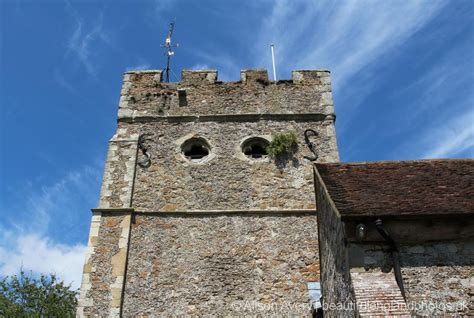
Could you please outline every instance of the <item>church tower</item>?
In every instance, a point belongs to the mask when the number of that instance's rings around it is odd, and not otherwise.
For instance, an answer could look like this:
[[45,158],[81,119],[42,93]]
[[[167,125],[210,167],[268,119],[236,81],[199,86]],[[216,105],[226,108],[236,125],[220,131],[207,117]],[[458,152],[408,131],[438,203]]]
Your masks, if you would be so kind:
[[[218,82],[217,70],[182,71],[182,81],[174,83],[163,83],[161,71],[134,71],[125,73],[119,105],[117,131],[110,141],[98,208],[92,209],[92,219],[78,308],[78,316],[134,316],[146,317],[156,315],[241,315],[261,313],[281,314],[296,313],[309,314],[310,294],[307,286],[320,281],[316,208],[313,181],[313,162],[335,162],[339,160],[334,125],[335,119],[329,72],[322,70],[293,71],[291,80],[269,81],[266,70],[242,70],[240,82]],[[274,140],[283,138],[295,142],[283,149],[281,154],[267,154],[267,146]]]

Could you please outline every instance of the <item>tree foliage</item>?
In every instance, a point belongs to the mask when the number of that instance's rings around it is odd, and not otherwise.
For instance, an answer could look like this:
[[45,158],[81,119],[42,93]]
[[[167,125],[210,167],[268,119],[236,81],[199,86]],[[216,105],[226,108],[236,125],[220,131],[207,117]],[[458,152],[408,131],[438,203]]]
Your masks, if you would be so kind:
[[266,150],[269,155],[273,157],[277,157],[285,153],[289,153],[296,148],[297,136],[295,132],[291,131],[290,132],[282,133],[275,134],[272,139],[271,143],[267,146]]
[[0,280],[0,317],[74,317],[77,303],[77,291],[71,290],[70,285],[65,285],[64,282],[58,280],[54,274],[44,275],[43,274],[36,278],[31,273],[28,275],[22,270],[18,275],[8,276]]

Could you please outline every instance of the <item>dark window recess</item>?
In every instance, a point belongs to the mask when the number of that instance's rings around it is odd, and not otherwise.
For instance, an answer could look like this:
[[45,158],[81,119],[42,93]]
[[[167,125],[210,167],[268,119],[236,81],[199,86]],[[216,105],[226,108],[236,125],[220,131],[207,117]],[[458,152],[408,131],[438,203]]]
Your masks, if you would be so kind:
[[242,149],[243,153],[249,158],[254,159],[264,158],[263,157],[267,156],[267,154],[266,147],[267,147],[269,143],[266,139],[260,138],[252,138],[243,143]]
[[182,145],[181,149],[182,153],[185,157],[187,159],[194,162],[200,162],[201,160],[209,155],[211,151],[211,147],[209,145],[206,140],[200,137],[195,137],[197,138],[192,138],[188,140]]
[[244,154],[249,157],[254,158],[261,158],[266,155],[267,155],[266,149],[260,145],[256,144],[249,147],[245,150]]
[[185,157],[191,160],[196,159],[201,159],[209,155],[209,150],[205,147],[202,145],[192,145],[188,150],[184,152]]
[[181,107],[186,106],[188,105],[187,101],[186,90],[182,89],[178,89],[178,93],[179,105]]

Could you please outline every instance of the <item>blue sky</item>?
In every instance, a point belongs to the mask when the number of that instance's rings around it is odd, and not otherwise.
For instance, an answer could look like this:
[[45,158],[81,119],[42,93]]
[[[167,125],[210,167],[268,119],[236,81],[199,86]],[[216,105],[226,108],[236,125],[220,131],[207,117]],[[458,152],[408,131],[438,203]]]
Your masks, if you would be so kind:
[[172,1],[168,0],[92,1],[25,1],[3,0],[0,4],[0,257],[0,275],[15,273],[21,266],[36,272],[54,272],[77,288],[80,283],[80,275],[90,219],[90,208],[96,207],[108,140],[114,133],[122,72],[134,69],[163,69],[164,59],[160,45],[164,40],[170,20],[176,18],[175,41],[180,43],[172,67],[177,75],[184,68],[217,68],[220,80],[238,80],[240,68],[271,68],[270,42],[276,44],[277,78],[288,79],[292,69],[326,68],[332,71],[333,89],[337,118],[337,134],[341,161],[356,161],[474,157],[474,0],[440,1],[315,1]]

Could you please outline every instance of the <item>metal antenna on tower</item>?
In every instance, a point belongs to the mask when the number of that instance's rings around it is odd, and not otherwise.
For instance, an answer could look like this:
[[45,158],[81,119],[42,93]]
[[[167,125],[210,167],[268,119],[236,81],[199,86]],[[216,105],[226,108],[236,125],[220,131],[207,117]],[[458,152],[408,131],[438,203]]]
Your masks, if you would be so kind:
[[165,82],[169,82],[170,63],[171,59],[171,58],[174,54],[173,50],[172,49],[173,47],[177,47],[180,45],[178,44],[174,45],[171,43],[172,35],[174,30],[175,20],[174,21],[170,23],[168,34],[164,45],[161,45],[161,47],[165,48],[165,53],[167,56],[167,64],[165,70],[164,68],[165,76]]

